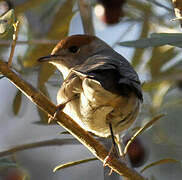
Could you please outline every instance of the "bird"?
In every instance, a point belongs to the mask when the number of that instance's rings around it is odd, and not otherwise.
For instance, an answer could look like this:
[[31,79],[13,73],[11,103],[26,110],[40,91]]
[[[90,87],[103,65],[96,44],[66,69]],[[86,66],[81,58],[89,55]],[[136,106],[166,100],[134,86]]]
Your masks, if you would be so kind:
[[107,138],[111,136],[114,144],[114,137],[118,135],[123,131],[128,129],[135,121],[138,115],[143,98],[141,84],[138,75],[132,66],[125,58],[110,47],[107,43],[95,36],[91,35],[84,35],[78,34],[69,36],[63,39],[55,46],[50,55],[42,57],[37,60],[40,62],[47,62],[53,64],[62,74],[64,80],[58,91],[57,96],[58,109],[61,110],[68,115],[84,129],[89,132],[97,136]]

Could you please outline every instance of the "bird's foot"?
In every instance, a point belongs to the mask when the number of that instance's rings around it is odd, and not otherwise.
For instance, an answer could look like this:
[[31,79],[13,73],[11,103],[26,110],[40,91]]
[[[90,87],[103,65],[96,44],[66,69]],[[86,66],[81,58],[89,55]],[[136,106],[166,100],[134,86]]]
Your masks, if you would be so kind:
[[74,96],[65,102],[56,106],[56,110],[53,116],[49,116],[48,123],[49,124],[50,123],[54,120],[55,120],[58,113],[63,110],[66,105],[66,104],[75,99],[79,97],[79,94],[75,94]]
[[[105,167],[109,164],[107,163],[111,161],[113,157],[119,158],[117,150],[115,146],[113,144],[108,154],[104,160],[103,162],[103,166]],[[110,171],[108,175],[111,175],[113,171],[111,168]]]
[[66,101],[65,103],[57,105],[56,108],[56,110],[53,116],[49,116],[48,123],[49,124],[56,119],[57,114],[61,111],[63,110],[67,103]]

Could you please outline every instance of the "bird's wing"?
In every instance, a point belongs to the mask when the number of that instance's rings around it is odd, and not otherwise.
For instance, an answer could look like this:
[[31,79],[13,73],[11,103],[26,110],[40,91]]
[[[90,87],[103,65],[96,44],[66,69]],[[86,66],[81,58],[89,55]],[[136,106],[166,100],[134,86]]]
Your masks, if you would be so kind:
[[75,70],[82,74],[94,79],[98,80],[105,89],[110,91],[113,92],[118,93],[122,95],[127,95],[127,93],[132,92],[130,91],[135,92],[139,99],[142,101],[143,99],[140,80],[139,79],[137,74],[133,68],[125,58],[121,56],[120,59],[113,58],[108,56],[96,55],[87,59],[87,61],[82,65],[75,68]]

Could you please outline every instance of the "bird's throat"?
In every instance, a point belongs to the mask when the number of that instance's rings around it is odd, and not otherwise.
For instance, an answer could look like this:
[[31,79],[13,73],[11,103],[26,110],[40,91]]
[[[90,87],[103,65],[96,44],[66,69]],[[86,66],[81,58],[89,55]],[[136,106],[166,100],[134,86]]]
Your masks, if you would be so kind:
[[52,64],[57,67],[57,68],[62,74],[64,79],[66,79],[66,78],[68,75],[70,71],[70,69],[64,65],[62,64],[60,64],[56,62],[51,62],[51,64]]

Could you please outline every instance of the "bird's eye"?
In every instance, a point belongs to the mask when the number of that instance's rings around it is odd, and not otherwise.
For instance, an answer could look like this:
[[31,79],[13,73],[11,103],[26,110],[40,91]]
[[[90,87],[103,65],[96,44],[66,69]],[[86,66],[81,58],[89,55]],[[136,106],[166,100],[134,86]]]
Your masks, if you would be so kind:
[[69,52],[73,53],[77,53],[79,51],[79,47],[75,46],[71,46],[68,48]]

